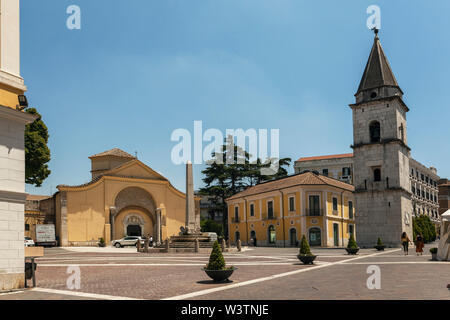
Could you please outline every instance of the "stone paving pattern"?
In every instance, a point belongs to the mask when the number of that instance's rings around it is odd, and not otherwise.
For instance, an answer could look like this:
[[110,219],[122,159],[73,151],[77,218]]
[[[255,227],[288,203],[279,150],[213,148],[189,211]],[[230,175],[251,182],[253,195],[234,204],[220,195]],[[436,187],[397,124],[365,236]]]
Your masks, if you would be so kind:
[[[68,291],[66,281],[69,276],[66,272],[68,265],[80,265],[81,275],[81,289],[72,291],[74,295],[39,292],[31,290],[0,295],[0,300],[31,299],[35,300],[46,299],[89,299],[77,296],[77,292],[143,299],[160,299],[173,297],[203,290],[239,284],[246,281],[297,270],[313,268],[305,272],[198,296],[193,300],[210,299],[224,299],[228,300],[245,299],[251,300],[262,299],[279,299],[283,300],[314,299],[352,300],[357,299],[450,299],[450,291],[446,287],[450,280],[450,262],[432,262],[426,246],[423,256],[416,256],[412,249],[407,257],[398,249],[389,249],[380,255],[368,256],[378,252],[373,249],[362,249],[356,260],[342,249],[313,249],[313,253],[318,255],[315,266],[324,266],[317,269],[312,266],[301,265],[296,257],[297,248],[254,248],[245,252],[224,254],[227,263],[238,267],[231,278],[232,282],[226,283],[213,283],[201,269],[208,262],[209,254],[141,254],[128,251],[102,252],[100,248],[95,252],[72,252],[59,248],[46,249],[45,257],[38,259],[37,278],[37,287]],[[365,272],[370,264],[379,266],[381,270],[381,290],[369,290],[365,284],[370,275]],[[82,266],[88,264],[94,266]]]

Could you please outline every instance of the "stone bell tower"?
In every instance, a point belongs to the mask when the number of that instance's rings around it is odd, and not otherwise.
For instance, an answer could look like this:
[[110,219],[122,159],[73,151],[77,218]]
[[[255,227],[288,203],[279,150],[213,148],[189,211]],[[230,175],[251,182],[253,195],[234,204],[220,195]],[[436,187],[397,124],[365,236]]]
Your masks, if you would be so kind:
[[403,93],[397,83],[380,43],[377,30],[375,30],[375,38],[366,67],[356,94],[356,103],[350,105],[353,116],[354,183],[355,187],[357,238],[358,244],[362,247],[374,247],[379,236],[385,245],[395,247],[400,246],[401,233],[405,231],[412,240],[412,207],[409,176],[409,167],[410,149],[407,144],[406,114],[409,110],[402,99]]

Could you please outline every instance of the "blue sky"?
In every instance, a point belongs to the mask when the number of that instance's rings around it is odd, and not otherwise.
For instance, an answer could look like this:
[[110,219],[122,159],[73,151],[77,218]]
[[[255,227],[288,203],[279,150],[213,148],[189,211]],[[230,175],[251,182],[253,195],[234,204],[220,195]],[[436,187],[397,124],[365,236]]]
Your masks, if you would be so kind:
[[[302,156],[352,152],[352,115],[348,104],[352,103],[373,41],[373,33],[366,28],[367,6],[375,4],[381,7],[381,42],[410,110],[408,114],[408,140],[414,158],[428,166],[436,166],[441,177],[450,177],[449,118],[450,80],[449,1],[434,1],[432,6],[422,1],[395,1],[203,0],[131,0],[47,0],[43,1],[21,0],[22,75],[28,87],[27,95],[31,106],[38,108],[49,129],[52,173],[41,188],[26,186],[29,193],[50,194],[58,184],[81,184],[90,180],[90,164],[88,156],[116,147],[133,154],[137,150],[139,159],[167,177],[178,188],[184,191],[185,167],[172,164],[170,156],[175,143],[170,140],[172,130],[185,128],[193,132],[193,120],[202,120],[204,129],[217,128],[224,132],[228,128],[280,129],[280,155],[294,160]],[[80,5],[82,16],[82,30],[66,29],[66,8],[73,4]],[[195,166],[195,188],[201,187],[201,166]]]

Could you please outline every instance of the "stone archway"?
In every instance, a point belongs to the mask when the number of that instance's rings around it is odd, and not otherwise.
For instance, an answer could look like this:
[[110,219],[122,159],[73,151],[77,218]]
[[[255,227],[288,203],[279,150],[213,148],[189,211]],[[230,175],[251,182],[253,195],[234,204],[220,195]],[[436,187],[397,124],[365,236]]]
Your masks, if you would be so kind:
[[126,236],[145,236],[150,235],[154,236],[155,223],[151,218],[150,213],[145,209],[138,207],[129,207],[121,210],[115,217],[114,231],[115,239],[119,239]]
[[130,232],[146,236],[151,234],[155,239],[156,232],[160,226],[158,228],[157,208],[154,200],[150,193],[139,187],[127,187],[119,192],[114,200],[115,208],[111,215],[111,230],[113,239],[118,239],[126,235]]

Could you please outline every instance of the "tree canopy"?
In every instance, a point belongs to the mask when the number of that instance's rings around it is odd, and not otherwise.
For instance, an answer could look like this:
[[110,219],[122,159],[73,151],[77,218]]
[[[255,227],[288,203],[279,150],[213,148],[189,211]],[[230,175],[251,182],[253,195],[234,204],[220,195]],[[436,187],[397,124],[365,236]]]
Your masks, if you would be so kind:
[[51,172],[48,168],[47,164],[50,160],[50,151],[47,145],[49,137],[48,130],[40,115],[35,108],[28,108],[26,112],[37,116],[37,119],[32,123],[26,125],[25,132],[25,182],[28,184],[35,185],[36,187],[40,187],[45,179],[49,176]]
[[[252,186],[262,182],[279,178],[288,175],[286,167],[290,166],[291,158],[275,159],[268,159],[264,161],[258,158],[254,163],[250,163],[252,155],[238,146],[234,144],[232,137],[228,136],[225,140],[220,153],[213,153],[211,160],[207,160],[207,167],[201,172],[204,176],[203,181],[206,186],[200,189],[200,194],[209,195],[213,204],[222,208],[223,216],[223,226],[225,235],[228,235],[227,224],[227,208],[225,199]],[[272,175],[262,175],[261,168],[268,168],[271,164],[272,163],[278,162],[278,171]]]

